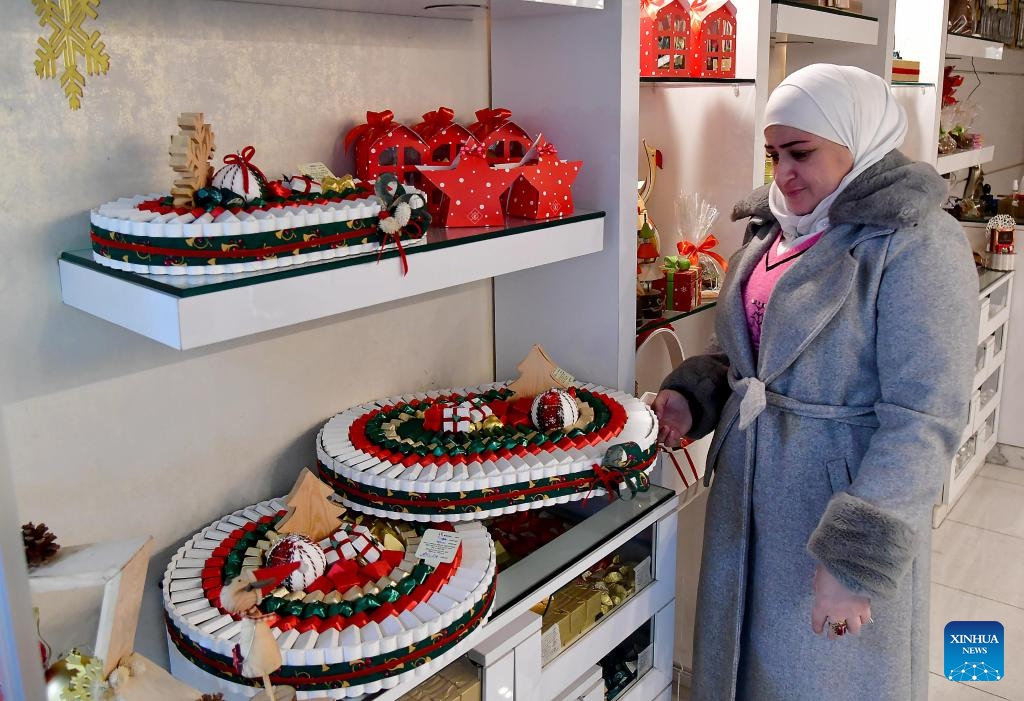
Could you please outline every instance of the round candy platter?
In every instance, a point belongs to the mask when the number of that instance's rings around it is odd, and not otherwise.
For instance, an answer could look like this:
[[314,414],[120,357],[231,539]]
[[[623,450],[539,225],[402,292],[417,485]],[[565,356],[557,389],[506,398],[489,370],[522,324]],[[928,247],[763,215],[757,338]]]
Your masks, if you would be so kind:
[[[301,590],[291,591],[281,585],[258,603],[261,616],[269,625],[280,649],[283,665],[269,676],[273,683],[295,687],[299,699],[351,699],[392,687],[405,680],[428,676],[468,649],[492,608],[495,580],[495,550],[489,533],[478,523],[436,524],[429,529],[452,532],[460,539],[451,562],[426,562],[415,554],[427,527],[421,524],[391,522],[360,514],[351,515],[334,534],[318,543],[326,558],[326,570]],[[200,689],[223,693],[227,699],[249,699],[258,688],[260,680],[243,677],[238,671],[239,643],[243,622],[221,607],[220,589],[244,570],[263,568],[269,552],[281,537],[273,529],[288,511],[284,500],[272,499],[233,513],[209,525],[180,548],[169,563],[162,582],[172,674]]]
[[[388,518],[431,522],[472,520],[608,494],[623,494],[647,487],[647,475],[657,456],[657,419],[649,407],[631,395],[591,384],[575,384],[568,390],[579,410],[573,424],[548,430],[537,429],[530,420],[531,398],[517,398],[505,383],[408,395],[355,406],[331,418],[316,436],[319,477],[333,487],[345,504],[359,511]],[[443,407],[447,415],[463,409],[455,424],[431,422],[431,416]]]

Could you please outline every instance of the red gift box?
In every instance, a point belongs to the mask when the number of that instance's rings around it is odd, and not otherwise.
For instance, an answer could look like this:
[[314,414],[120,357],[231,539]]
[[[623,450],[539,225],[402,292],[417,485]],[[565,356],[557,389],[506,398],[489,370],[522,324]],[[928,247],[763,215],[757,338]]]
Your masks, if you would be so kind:
[[510,170],[517,175],[508,197],[507,209],[508,215],[531,219],[546,219],[562,217],[573,213],[574,205],[571,189],[583,161],[564,161],[557,158],[557,149],[540,135],[517,167]]
[[420,177],[416,167],[427,162],[428,146],[417,133],[405,125],[395,122],[391,110],[385,110],[380,112],[366,112],[367,122],[356,126],[347,133],[344,140],[345,150],[355,146],[354,165],[357,179],[374,180],[383,173],[394,173],[402,183],[419,186]]
[[730,0],[640,0],[640,76],[655,77],[734,78],[736,70],[736,8]]
[[434,223],[446,227],[502,226],[505,222],[501,196],[517,176],[505,169],[492,168],[488,165],[483,148],[474,144],[465,146],[451,167],[419,167],[423,177],[423,186],[428,194],[428,207]]
[[691,267],[685,270],[665,269],[665,277],[652,281],[652,288],[665,293],[665,310],[680,311],[689,311],[700,305],[700,291],[699,268]]
[[466,127],[454,122],[454,111],[450,108],[441,106],[436,110],[426,113],[422,116],[423,121],[411,127],[420,136],[427,145],[427,158],[424,165],[450,165],[461,150],[468,143],[479,144],[478,140]]
[[533,141],[528,133],[511,119],[511,111],[506,108],[480,109],[475,114],[478,120],[467,128],[483,146],[487,153],[488,163],[518,163],[529,149]]

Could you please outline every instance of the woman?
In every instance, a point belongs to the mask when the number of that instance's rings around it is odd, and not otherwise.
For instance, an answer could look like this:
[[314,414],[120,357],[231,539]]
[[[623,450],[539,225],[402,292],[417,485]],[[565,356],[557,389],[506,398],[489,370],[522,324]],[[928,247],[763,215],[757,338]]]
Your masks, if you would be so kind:
[[717,308],[715,353],[689,358],[666,379],[654,405],[661,423],[660,440],[669,445],[716,430],[707,462],[715,477],[709,492],[694,655],[694,699],[774,701],[857,699],[888,700],[927,699],[930,513],[965,423],[976,344],[978,282],[969,246],[959,225],[939,209],[947,187],[931,166],[911,162],[896,150],[906,132],[906,118],[882,79],[853,67],[814,64],[791,75],[772,93],[766,108],[765,148],[775,164],[774,182],[735,207],[733,219],[750,218],[743,247],[733,256]]

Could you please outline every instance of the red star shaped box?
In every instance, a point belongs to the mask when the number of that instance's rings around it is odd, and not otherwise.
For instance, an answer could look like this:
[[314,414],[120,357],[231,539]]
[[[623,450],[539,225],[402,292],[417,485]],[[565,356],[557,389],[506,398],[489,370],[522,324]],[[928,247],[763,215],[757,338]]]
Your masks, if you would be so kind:
[[451,167],[418,166],[424,177],[424,184],[429,194],[428,206],[434,222],[446,227],[501,226],[505,223],[501,196],[517,176],[517,171],[493,168],[488,165],[484,149],[478,144],[469,144],[463,148]]
[[558,159],[554,145],[544,140],[541,134],[518,166],[510,170],[517,176],[508,199],[507,212],[511,216],[533,219],[547,219],[563,217],[573,213],[574,207],[571,189],[583,161],[566,161]]

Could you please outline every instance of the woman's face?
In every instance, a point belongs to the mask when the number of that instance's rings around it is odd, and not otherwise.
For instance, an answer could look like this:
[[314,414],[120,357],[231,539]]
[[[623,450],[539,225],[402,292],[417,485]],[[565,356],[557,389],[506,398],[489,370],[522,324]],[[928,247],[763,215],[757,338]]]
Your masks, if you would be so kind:
[[795,214],[802,215],[810,213],[821,201],[835,190],[845,175],[851,171],[853,166],[853,155],[845,146],[804,131],[792,127],[773,125],[765,129],[765,148],[774,165],[774,180],[785,197],[789,209]]

